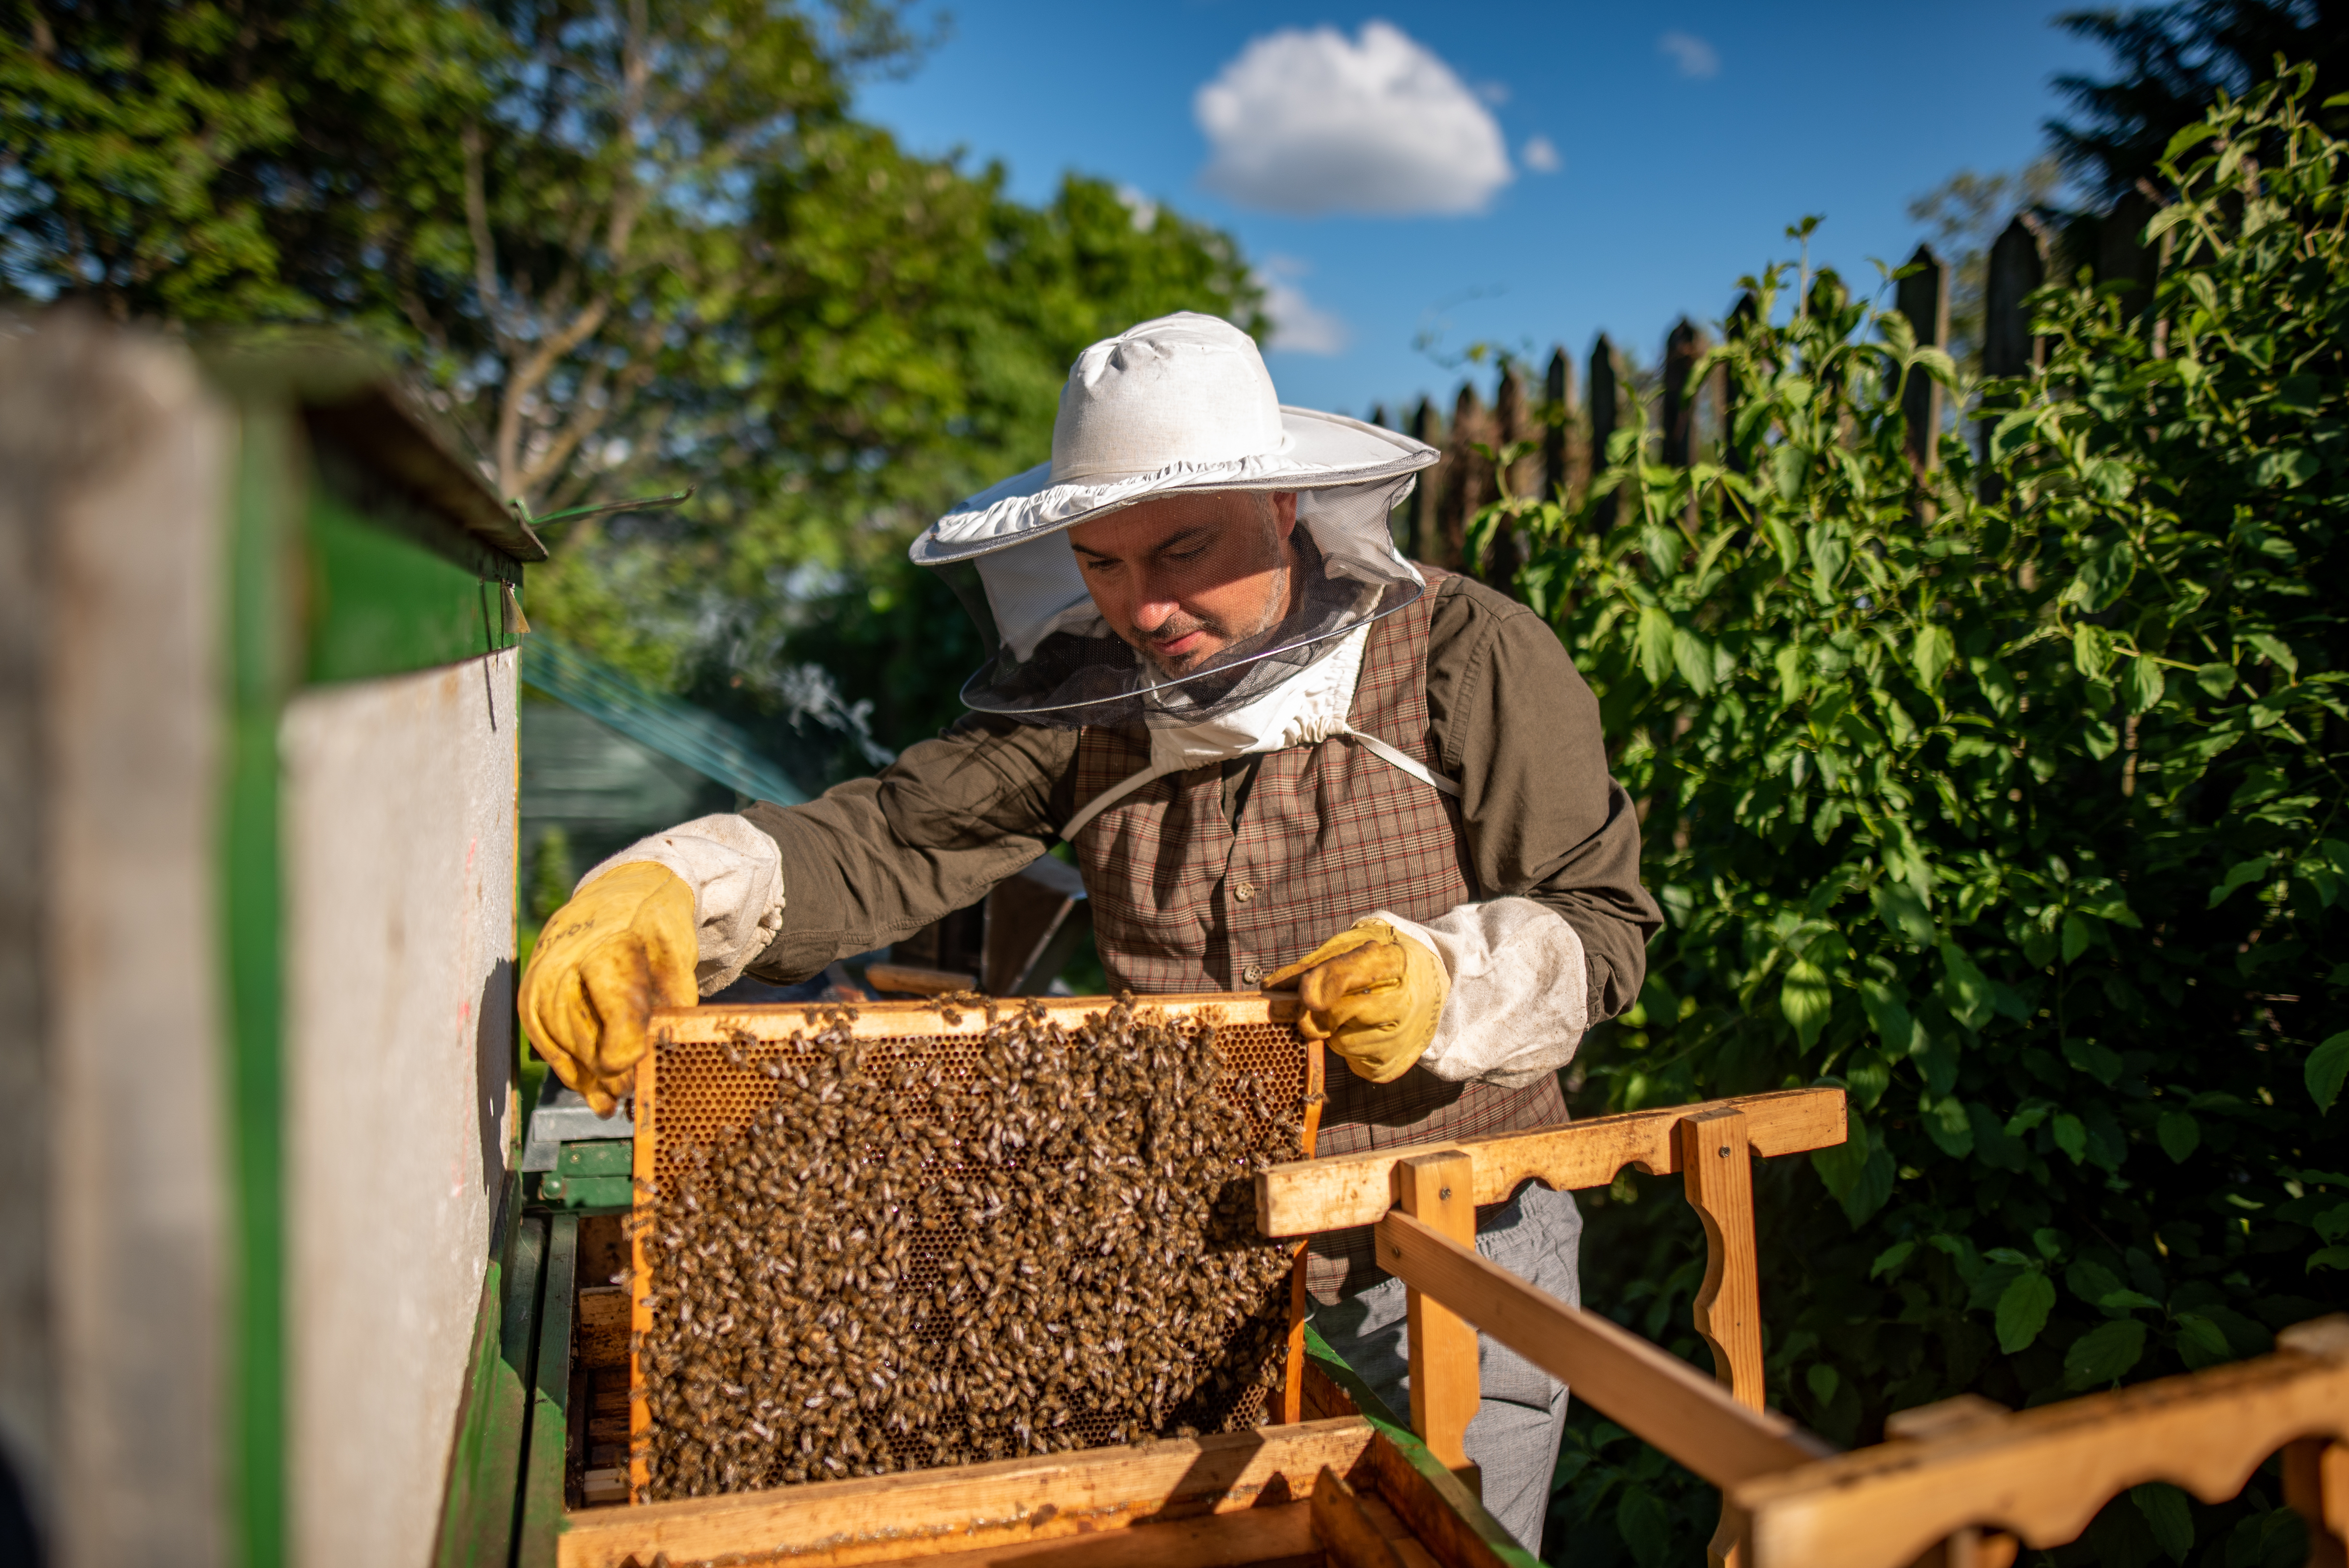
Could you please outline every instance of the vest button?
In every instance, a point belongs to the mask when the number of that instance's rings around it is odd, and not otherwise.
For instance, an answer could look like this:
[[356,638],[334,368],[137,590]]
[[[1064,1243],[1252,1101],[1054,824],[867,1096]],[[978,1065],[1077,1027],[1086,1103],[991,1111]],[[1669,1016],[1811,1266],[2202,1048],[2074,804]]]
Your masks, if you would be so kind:
[[1253,899],[1257,890],[1253,882],[1244,880],[1236,884],[1233,890],[1234,896],[1237,901],[1245,903]]
[[1251,962],[1244,967],[1241,973],[1243,980],[1251,985],[1259,983],[1268,972],[1263,965]]

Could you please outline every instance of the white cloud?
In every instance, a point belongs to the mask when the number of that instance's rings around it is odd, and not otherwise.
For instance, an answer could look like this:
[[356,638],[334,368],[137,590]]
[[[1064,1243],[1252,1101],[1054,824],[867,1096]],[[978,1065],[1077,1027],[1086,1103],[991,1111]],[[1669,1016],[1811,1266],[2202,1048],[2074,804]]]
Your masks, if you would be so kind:
[[1350,329],[1341,317],[1313,304],[1297,281],[1311,271],[1308,263],[1284,255],[1268,256],[1254,278],[1264,292],[1263,308],[1272,325],[1266,347],[1318,356],[1332,356],[1342,352],[1350,341]]
[[1255,39],[1194,96],[1195,119],[1211,145],[1212,156],[1201,177],[1207,188],[1246,205],[1293,215],[1346,212],[1393,215],[1467,213],[1480,211],[1513,175],[1501,129],[1490,111],[1444,61],[1389,23],[1372,20],[1350,41],[1336,28],[1286,29]]
[[1536,172],[1546,173],[1555,172],[1562,168],[1563,160],[1555,144],[1546,135],[1536,135],[1527,140],[1521,150],[1520,157],[1526,168]]
[[1706,79],[1718,76],[1721,67],[1720,57],[1714,47],[1701,36],[1675,28],[1666,32],[1658,40],[1658,51],[1671,57],[1680,75],[1687,78]]

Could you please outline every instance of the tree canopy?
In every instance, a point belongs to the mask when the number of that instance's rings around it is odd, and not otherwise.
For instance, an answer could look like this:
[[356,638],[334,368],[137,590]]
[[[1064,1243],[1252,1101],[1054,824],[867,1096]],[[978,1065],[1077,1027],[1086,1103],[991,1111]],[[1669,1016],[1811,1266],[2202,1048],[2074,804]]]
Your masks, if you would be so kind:
[[[18,0],[22,24],[0,36],[0,298],[85,301],[114,316],[179,325],[314,323],[360,332],[402,354],[475,448],[499,490],[536,512],[696,486],[692,506],[557,531],[555,563],[533,575],[534,617],[652,681],[768,714],[842,717],[853,704],[797,652],[816,623],[862,642],[857,673],[885,716],[926,727],[957,679],[927,667],[964,654],[959,612],[895,563],[905,534],[949,500],[1044,456],[1061,379],[1084,344],[1150,315],[1195,307],[1261,329],[1250,269],[1227,236],[1073,174],[1040,209],[1009,199],[1001,169],[915,156],[852,112],[860,77],[910,66],[921,50],[894,0],[836,0],[817,9],[773,0],[353,0],[329,6],[245,0],[159,7],[112,0]],[[878,751],[852,746],[837,765],[864,768]]]

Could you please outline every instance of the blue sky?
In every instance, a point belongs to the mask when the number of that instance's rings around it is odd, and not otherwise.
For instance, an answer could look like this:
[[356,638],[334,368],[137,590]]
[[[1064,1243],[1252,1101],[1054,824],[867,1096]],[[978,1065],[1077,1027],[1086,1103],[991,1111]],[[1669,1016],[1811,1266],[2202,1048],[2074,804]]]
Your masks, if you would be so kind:
[[[1870,257],[1901,261],[1922,236],[1906,205],[1958,169],[2012,170],[2040,151],[2040,121],[2061,108],[2048,80],[2062,70],[2102,71],[2104,57],[2047,25],[2056,6],[1989,0],[1971,4],[1307,5],[1208,0],[963,0],[951,7],[951,36],[906,80],[867,84],[858,109],[917,150],[1004,161],[1016,196],[1041,201],[1072,167],[1228,229],[1281,288],[1289,343],[1268,354],[1284,400],[1357,413],[1431,392],[1447,402],[1464,373],[1438,362],[1479,340],[1546,356],[1555,341],[1579,357],[1602,328],[1650,363],[1679,315],[1717,319],[1733,300],[1736,277],[1796,251],[1783,231],[1806,212],[1825,215],[1812,256],[1871,286]],[[1361,83],[1390,67],[1406,98],[1364,98]],[[1210,83],[1208,116],[1221,141],[1201,128],[1197,98]]]

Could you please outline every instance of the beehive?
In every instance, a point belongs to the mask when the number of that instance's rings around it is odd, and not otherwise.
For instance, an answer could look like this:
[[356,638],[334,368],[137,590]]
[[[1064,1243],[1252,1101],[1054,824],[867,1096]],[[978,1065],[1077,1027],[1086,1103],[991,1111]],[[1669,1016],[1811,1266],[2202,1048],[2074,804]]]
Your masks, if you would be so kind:
[[[631,1355],[630,1496],[641,1502],[651,1481],[648,1446],[652,1419],[643,1339],[654,1330],[653,1265],[643,1236],[657,1194],[676,1191],[698,1150],[726,1143],[775,1106],[781,1087],[772,1068],[789,1069],[814,1048],[802,1042],[826,1022],[808,1006],[674,1009],[657,1016],[637,1083],[634,1161],[639,1221],[633,1261],[633,1325],[638,1348]],[[1250,993],[1149,1003],[1171,1023],[1213,1023],[1222,1089],[1256,1134],[1292,1131],[1309,1154],[1320,1101],[1320,1047],[1299,1037],[1286,1019],[1294,1004]],[[885,1074],[906,1063],[961,1086],[978,1075],[988,1017],[980,1007],[918,1002],[864,1004],[844,1025],[849,1037],[872,1048],[874,1069]],[[1247,1383],[1212,1406],[1206,1429],[1231,1431],[1274,1420],[1296,1421],[1303,1299],[1299,1277],[1289,1289],[1288,1361],[1273,1398],[1260,1383]],[[1017,1155],[958,1148],[922,1161],[925,1181],[935,1184],[981,1168],[1002,1170],[1016,1165]],[[914,1288],[935,1283],[955,1238],[909,1231],[915,1250],[907,1266]],[[1112,1006],[1108,998],[1057,998],[999,1005],[1040,1007],[1050,1021],[1072,1028]],[[1123,1441],[1112,1420],[1080,1418],[1078,1447]],[[1276,1130],[1248,1109],[1252,1101],[1291,1121]]]

